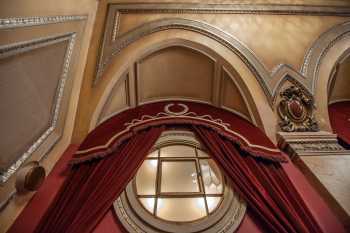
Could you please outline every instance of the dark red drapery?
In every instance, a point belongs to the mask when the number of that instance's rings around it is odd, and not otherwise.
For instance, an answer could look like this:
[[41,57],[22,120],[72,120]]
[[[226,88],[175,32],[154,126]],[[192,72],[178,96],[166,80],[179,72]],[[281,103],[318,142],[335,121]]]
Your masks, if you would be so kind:
[[341,140],[342,143],[345,147],[350,148],[350,101],[344,101],[342,102],[338,102],[330,105],[329,108],[329,116],[331,125],[334,131],[338,136]]
[[139,132],[135,135],[127,142],[119,146],[115,152],[101,160],[97,160],[84,163],[74,166],[71,173],[59,193],[56,199],[45,215],[41,220],[35,232],[39,233],[80,233],[91,232],[126,186],[130,180],[134,175],[149,151],[160,135],[163,129],[162,127],[154,127],[148,130]]
[[249,156],[243,156],[244,152],[239,150],[235,144],[231,141],[224,138],[214,131],[207,128],[194,126],[193,128],[212,156],[230,179],[233,185],[234,190],[240,194],[243,199],[247,202],[249,208],[270,233],[300,233],[305,232],[320,233],[322,231],[308,210],[299,194],[293,186],[280,164],[275,162]]
[[[219,110],[213,111],[208,107],[212,116],[208,119],[202,115],[196,118],[196,112],[204,112],[202,105],[192,103],[191,110],[197,110],[184,116],[179,115],[148,120],[146,124],[125,131],[125,126],[129,119],[122,114],[116,118],[118,123],[110,121],[104,124],[96,130],[92,132],[83,144],[75,161],[79,161],[73,167],[71,173],[56,199],[36,229],[35,233],[86,233],[91,232],[132,178],[140,165],[166,125],[179,124],[193,127],[201,139],[208,148],[231,180],[235,188],[247,202],[249,207],[255,215],[265,226],[268,232],[322,232],[317,225],[290,182],[279,163],[286,160],[279,151],[272,148],[272,144],[260,130],[241,119],[232,120],[232,113],[228,114]],[[129,114],[133,119],[140,119],[146,112],[136,111]],[[240,135],[230,133],[234,130],[249,136],[248,140]],[[230,122],[230,126],[219,129],[224,122]],[[118,138],[113,138],[116,132],[125,132]],[[162,109],[164,105],[154,104],[154,109]],[[219,116],[226,121],[214,119]]]

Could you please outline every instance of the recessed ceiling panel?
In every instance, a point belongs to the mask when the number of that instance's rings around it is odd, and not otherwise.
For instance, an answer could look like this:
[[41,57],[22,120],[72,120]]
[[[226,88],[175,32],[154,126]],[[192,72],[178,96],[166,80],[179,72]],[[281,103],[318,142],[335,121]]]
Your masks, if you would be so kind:
[[174,46],[156,52],[142,60],[138,64],[137,80],[139,93],[139,99],[141,102],[145,102],[157,99],[163,99],[175,97],[180,98],[200,100],[202,101],[211,102],[212,98],[212,87],[214,71],[214,61],[208,57],[194,50],[183,47]]
[[232,110],[240,113],[247,117],[249,119],[250,119],[250,115],[244,100],[239,90],[229,75],[225,72],[223,72],[222,81],[222,90],[221,88],[222,94],[222,106]]
[[129,106],[128,95],[128,86],[127,77],[121,77],[122,81],[117,83],[113,88],[105,106],[104,107],[100,116],[100,120],[101,120],[113,114],[114,113],[118,112],[123,109],[127,108]]

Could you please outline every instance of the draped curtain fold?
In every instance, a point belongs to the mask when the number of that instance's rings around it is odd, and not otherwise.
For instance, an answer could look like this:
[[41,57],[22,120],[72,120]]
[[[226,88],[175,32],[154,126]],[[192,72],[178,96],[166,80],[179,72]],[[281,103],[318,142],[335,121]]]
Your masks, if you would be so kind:
[[[151,127],[139,132],[116,148],[111,154],[103,158],[74,165],[71,173],[56,199],[36,229],[35,233],[87,233],[91,232],[136,173],[143,160],[164,129],[164,127]],[[260,158],[256,156],[247,156],[249,152],[244,152],[231,140],[227,139],[215,131],[203,126],[187,125],[192,128],[217,162],[231,182],[235,191],[246,201],[250,210],[268,232],[294,233],[318,233],[322,231],[307,208],[290,181],[279,162]]]
[[348,149],[350,149],[350,101],[345,101],[341,102],[338,102],[330,105],[329,108],[329,116],[331,125],[334,131],[338,136],[342,145]]
[[303,200],[296,190],[287,176],[280,163],[252,157],[247,155],[244,151],[240,150],[232,141],[225,139],[214,131],[204,127],[193,126],[193,128],[202,142],[207,148],[213,158],[218,164],[230,180],[234,190],[247,202],[248,207],[268,232],[275,233],[320,233],[322,231],[308,209],[305,205]]
[[37,233],[84,233],[91,232],[111,206],[114,201],[118,197],[135,174],[145,157],[160,135],[164,127],[152,127],[151,129],[137,133],[128,141],[120,146],[110,155],[103,159],[88,162],[73,166],[72,171],[57,196],[54,202],[41,220],[35,231]]

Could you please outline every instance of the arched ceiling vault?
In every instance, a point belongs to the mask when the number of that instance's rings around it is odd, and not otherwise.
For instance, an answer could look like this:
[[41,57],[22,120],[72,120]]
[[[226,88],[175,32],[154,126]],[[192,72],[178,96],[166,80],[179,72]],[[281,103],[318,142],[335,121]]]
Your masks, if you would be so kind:
[[287,64],[281,64],[277,66],[270,72],[258,58],[254,52],[249,49],[246,45],[233,36],[226,33],[216,27],[204,22],[193,20],[178,18],[169,18],[167,19],[155,20],[137,27],[123,34],[112,42],[105,36],[105,44],[109,46],[103,46],[95,80],[97,82],[113,59],[121,50],[137,40],[145,36],[161,31],[172,29],[178,29],[191,31],[202,34],[217,41],[226,47],[232,52],[239,56],[254,75],[264,91],[271,105],[277,94],[282,83],[291,78],[303,86],[310,96],[315,92],[315,87],[319,70],[319,66],[322,58],[334,44],[335,42],[346,39],[350,31],[350,22],[346,22],[335,26],[321,35],[307,51],[303,62],[299,72]]
[[207,47],[187,40],[172,39],[160,45],[152,47],[145,53],[140,56],[126,69],[122,73],[115,76],[106,89],[106,91],[100,102],[90,127],[91,130],[98,124],[123,110],[147,103],[165,100],[187,100],[206,103],[215,106],[226,109],[246,119],[256,125],[262,126],[256,108],[251,105],[252,99],[238,73],[224,59]]

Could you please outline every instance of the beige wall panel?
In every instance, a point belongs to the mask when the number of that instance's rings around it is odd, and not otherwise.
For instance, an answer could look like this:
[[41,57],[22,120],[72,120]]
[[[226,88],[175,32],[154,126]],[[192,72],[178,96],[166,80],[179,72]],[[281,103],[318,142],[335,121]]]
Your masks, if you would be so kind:
[[333,88],[330,90],[330,94],[329,101],[332,102],[339,100],[341,100],[350,99],[350,58],[347,58],[339,67],[337,71],[337,73],[335,79],[333,80],[334,84]]
[[350,214],[350,179],[349,181],[350,173],[350,155],[344,156],[307,156],[301,157],[303,161],[320,181],[334,197],[346,211],[349,216]]
[[228,33],[239,40],[254,52],[257,57],[266,67],[270,71],[279,64],[290,64],[296,71],[300,69],[307,50],[318,37],[321,34],[333,26],[350,19],[349,18],[337,17],[302,16],[284,15],[254,15],[224,14],[145,14],[139,13],[137,14],[125,14],[121,16],[120,22],[119,35],[123,34],[131,29],[148,22],[159,19],[166,18],[182,18],[202,21],[217,27]]
[[[94,0],[77,0],[73,1],[69,0],[56,1],[48,0],[12,0],[10,1],[0,1],[0,18],[15,17],[35,17],[58,16],[83,15],[88,16],[79,20],[59,22],[53,24],[18,27],[0,30],[0,45],[4,45],[16,42],[22,42],[65,33],[76,32],[75,43],[72,55],[64,92],[62,98],[61,105],[61,109],[55,131],[45,140],[26,162],[34,160],[40,160],[44,155],[44,159],[41,162],[48,173],[70,143],[74,126],[73,126],[77,109],[77,104],[80,91],[85,64],[95,15],[98,1]],[[5,232],[10,226],[31,197],[33,193],[28,193],[24,195],[15,195],[7,202],[10,194],[14,191],[15,175],[9,179],[5,185],[0,188],[0,203],[1,207],[0,216],[0,232]],[[51,70],[50,75],[46,75],[45,82],[49,78],[54,80],[56,71],[52,66],[52,62],[49,63],[44,55],[40,60],[42,66],[47,66],[46,68]],[[63,59],[59,60],[61,53],[56,51],[55,55],[57,60],[55,65],[59,66]],[[43,76],[43,70],[38,69],[39,74],[33,77],[39,76]],[[45,93],[37,92],[37,95],[41,96]],[[41,101],[49,101],[50,97],[46,99]],[[17,98],[18,92],[13,95]],[[50,89],[49,85],[45,84],[48,89]],[[48,111],[51,109],[47,108],[44,110]],[[28,101],[32,101],[31,97]],[[15,80],[16,77],[11,77]],[[55,146],[51,147],[56,142]]]
[[106,119],[106,118],[111,116],[114,113],[116,113],[128,107],[129,106],[128,87],[128,82],[125,80],[121,80],[121,82],[118,82],[116,86],[113,89],[106,103],[105,107],[104,107],[100,116],[100,120]]
[[5,0],[0,3],[0,18],[19,16],[38,16],[57,15],[80,14],[90,14],[92,15],[96,12],[92,12],[96,9],[97,0],[61,0],[58,2],[54,0],[34,0],[36,1],[28,0]]
[[[219,3],[226,4],[233,4],[231,3],[240,4],[278,4],[307,5],[320,5],[337,6],[341,5],[346,6],[350,5],[350,3],[346,0],[183,0],[180,2],[187,3],[204,3],[221,4]],[[133,1],[127,0],[110,0],[110,2],[119,3],[143,3],[148,2],[152,3],[157,2],[167,3],[166,2],[172,3],[175,1],[173,0],[162,0],[158,1],[150,0],[131,0]]]
[[0,97],[1,101],[0,106],[1,117],[0,126],[0,149],[1,153],[0,162],[0,169],[9,167],[15,161],[31,146],[33,142],[39,138],[50,125],[52,113],[54,109],[56,91],[58,87],[58,82],[61,77],[64,59],[68,42],[60,42],[60,43],[33,50],[3,59],[0,59]]
[[139,62],[137,76],[137,82],[140,102],[152,101],[153,99],[157,99],[177,97],[200,100],[207,102],[211,102],[212,98],[212,86],[214,71],[214,62],[204,55],[198,52],[182,47],[170,47],[159,51],[151,55]]
[[239,90],[232,80],[230,76],[225,72],[224,71],[222,76],[221,93],[222,97],[221,105],[224,107],[240,113],[248,119],[250,119],[250,115],[249,110],[248,110],[244,100]]

